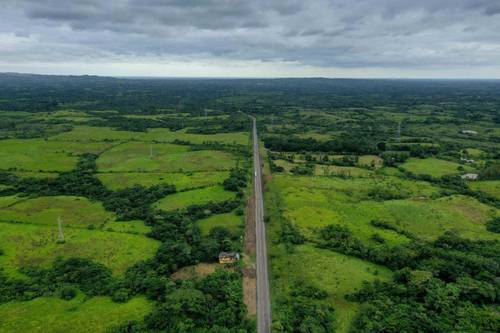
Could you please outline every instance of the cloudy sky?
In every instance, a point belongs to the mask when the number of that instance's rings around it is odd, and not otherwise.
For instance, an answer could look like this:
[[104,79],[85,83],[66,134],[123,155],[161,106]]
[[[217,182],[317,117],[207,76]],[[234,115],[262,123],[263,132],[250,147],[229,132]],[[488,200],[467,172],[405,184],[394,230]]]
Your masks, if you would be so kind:
[[49,74],[89,74],[127,76],[226,76],[261,77],[314,76],[335,77],[429,77],[500,78],[500,0],[228,0],[0,0],[0,72],[25,72]]

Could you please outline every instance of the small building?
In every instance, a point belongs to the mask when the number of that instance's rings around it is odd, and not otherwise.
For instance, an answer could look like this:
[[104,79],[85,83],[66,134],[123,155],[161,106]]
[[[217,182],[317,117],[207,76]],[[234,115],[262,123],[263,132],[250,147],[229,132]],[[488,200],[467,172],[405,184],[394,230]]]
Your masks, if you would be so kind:
[[461,133],[463,134],[472,135],[476,135],[478,134],[477,131],[471,130],[462,130]]
[[469,159],[462,157],[461,156],[460,160],[466,163],[474,163],[474,159]]
[[461,178],[467,180],[477,180],[478,178],[478,174],[472,173],[469,173],[462,175]]
[[219,255],[219,263],[224,264],[233,263],[239,261],[240,257],[240,254],[237,252],[220,252]]

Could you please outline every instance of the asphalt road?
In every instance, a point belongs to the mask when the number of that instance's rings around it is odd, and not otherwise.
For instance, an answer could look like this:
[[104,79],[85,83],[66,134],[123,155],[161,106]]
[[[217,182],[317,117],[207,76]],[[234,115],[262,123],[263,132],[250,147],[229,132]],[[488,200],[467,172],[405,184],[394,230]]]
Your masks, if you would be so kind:
[[262,173],[259,149],[259,142],[258,138],[255,118],[251,117],[253,121],[253,142],[254,176],[255,214],[256,242],[256,251],[257,303],[257,333],[271,333],[271,314],[270,297],[268,273],[266,234],[264,220],[264,210],[262,186]]

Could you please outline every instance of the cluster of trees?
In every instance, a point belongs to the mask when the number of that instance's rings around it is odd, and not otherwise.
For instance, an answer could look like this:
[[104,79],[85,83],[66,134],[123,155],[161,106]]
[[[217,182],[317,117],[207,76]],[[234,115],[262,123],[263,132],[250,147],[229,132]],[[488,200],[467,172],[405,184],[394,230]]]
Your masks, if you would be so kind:
[[170,281],[163,299],[159,301],[153,311],[142,321],[129,322],[111,330],[110,333],[167,332],[189,333],[194,332],[219,333],[248,332],[254,331],[254,325],[246,316],[246,308],[243,302],[241,279],[241,273],[234,270],[217,270],[216,272],[198,281],[190,281],[178,282],[176,286]]
[[321,229],[319,246],[337,251],[349,255],[353,255],[397,270],[393,281],[388,283],[377,282],[366,285],[348,299],[364,303],[362,310],[354,323],[354,332],[447,332],[456,331],[495,332],[498,323],[494,308],[500,294],[500,290],[496,281],[500,273],[500,241],[474,241],[463,239],[451,232],[447,232],[433,242],[425,242],[413,238],[409,244],[390,247],[384,244],[374,247],[366,246],[345,227],[333,225]]
[[280,309],[278,318],[273,318],[273,332],[290,333],[302,333],[306,332],[323,333],[332,333],[336,331],[334,309],[325,300],[328,295],[326,292],[305,282],[295,284],[291,288],[292,291],[288,297],[284,297],[278,300],[277,305]]
[[346,153],[357,154],[378,154],[379,150],[378,149],[373,141],[364,136],[356,136],[345,134],[333,140],[321,141],[312,138],[308,138],[273,136],[267,136],[263,138],[266,148],[276,151],[295,152],[308,151]]
[[235,168],[230,171],[230,173],[229,178],[225,179],[223,183],[223,186],[225,190],[237,192],[241,192],[243,188],[245,188],[246,187],[248,178],[246,170],[241,168]]

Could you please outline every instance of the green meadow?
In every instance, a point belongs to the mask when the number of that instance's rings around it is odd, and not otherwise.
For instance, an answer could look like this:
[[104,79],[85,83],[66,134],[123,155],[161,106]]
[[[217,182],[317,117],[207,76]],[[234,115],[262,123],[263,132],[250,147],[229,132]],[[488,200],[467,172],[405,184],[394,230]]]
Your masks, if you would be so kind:
[[491,195],[495,197],[500,200],[500,180],[486,180],[484,181],[477,181],[471,182],[469,183],[469,187],[475,190],[481,191]]
[[79,257],[91,259],[103,264],[112,270],[114,274],[122,274],[128,268],[138,261],[146,259],[153,256],[160,243],[143,235],[124,232],[114,232],[65,227],[63,231],[65,241],[62,245],[57,243],[58,235],[57,223],[52,226],[42,225],[0,222],[0,243],[5,254],[0,257],[0,266],[4,268],[8,275],[19,276],[17,269],[26,266],[48,267],[57,257]]
[[222,227],[226,228],[235,234],[239,233],[244,225],[243,222],[243,217],[237,215],[233,212],[229,213],[213,215],[207,218],[199,220],[196,222],[200,229],[203,235],[207,235],[213,227]]
[[[228,170],[236,165],[236,160],[235,156],[227,152],[211,150],[189,151],[187,147],[178,145],[168,144],[146,144],[133,142],[129,142],[115,147],[100,155],[97,164],[99,171],[110,172],[121,172],[125,171],[146,172],[183,172],[206,171],[217,171]],[[151,147],[154,153],[151,156]]]
[[[390,280],[391,272],[386,268],[363,260],[327,250],[317,248],[310,245],[295,246],[293,253],[286,253],[281,246],[273,245],[271,251],[272,296],[275,303],[281,296],[289,293],[294,285],[301,284],[312,285],[323,290],[328,293],[327,301],[334,307],[337,326],[337,332],[342,333],[348,332],[351,322],[357,311],[359,304],[347,301],[344,296],[360,288],[363,281],[383,280]],[[278,307],[277,303],[272,306]]]
[[167,211],[186,208],[191,205],[200,205],[212,202],[219,202],[231,199],[235,196],[234,192],[227,191],[221,186],[211,186],[192,190],[180,192],[167,196],[154,204],[154,207]]
[[168,184],[175,185],[177,190],[183,190],[220,184],[229,176],[229,171],[201,171],[199,172],[187,172],[183,173],[177,172],[120,172],[100,173],[96,175],[106,187],[112,190],[116,190],[130,187],[137,184],[148,187],[158,184]]
[[49,197],[28,198],[8,197],[0,197],[0,221],[29,223],[50,225],[55,226],[59,217],[61,218],[65,226],[75,226],[84,227],[91,226],[96,227],[104,225],[107,221],[114,220],[114,214],[105,211],[100,202],[92,202],[83,197],[67,196],[53,196]]
[[465,171],[470,171],[474,170],[471,167],[448,161],[434,158],[429,158],[421,159],[415,158],[411,158],[401,165],[401,167],[415,174],[422,175],[429,175],[435,177],[441,177],[445,175],[456,174],[460,172],[458,169],[461,165],[463,167]]
[[69,171],[74,168],[78,159],[78,155],[85,153],[99,153],[110,147],[110,143],[88,143],[56,142],[48,141],[41,139],[10,139],[10,140],[0,140],[0,169],[16,169],[20,171]]
[[249,141],[249,134],[245,132],[206,134],[196,134],[186,133],[186,129],[174,131],[164,128],[156,128],[150,129],[146,132],[136,132],[115,130],[111,128],[103,127],[77,126],[71,131],[56,135],[50,138],[50,140],[61,141],[80,141],[84,142],[93,141],[143,141],[170,142],[177,140],[189,141],[190,143],[197,144],[210,141],[230,144],[247,145]]
[[153,303],[144,297],[136,297],[125,303],[115,303],[108,297],[94,297],[87,299],[81,294],[69,301],[53,297],[40,297],[33,300],[22,302],[13,302],[0,304],[0,331],[4,333],[16,333],[20,332],[27,333],[64,333],[68,332],[77,333],[105,333],[114,326],[130,320],[140,320],[152,309]]

